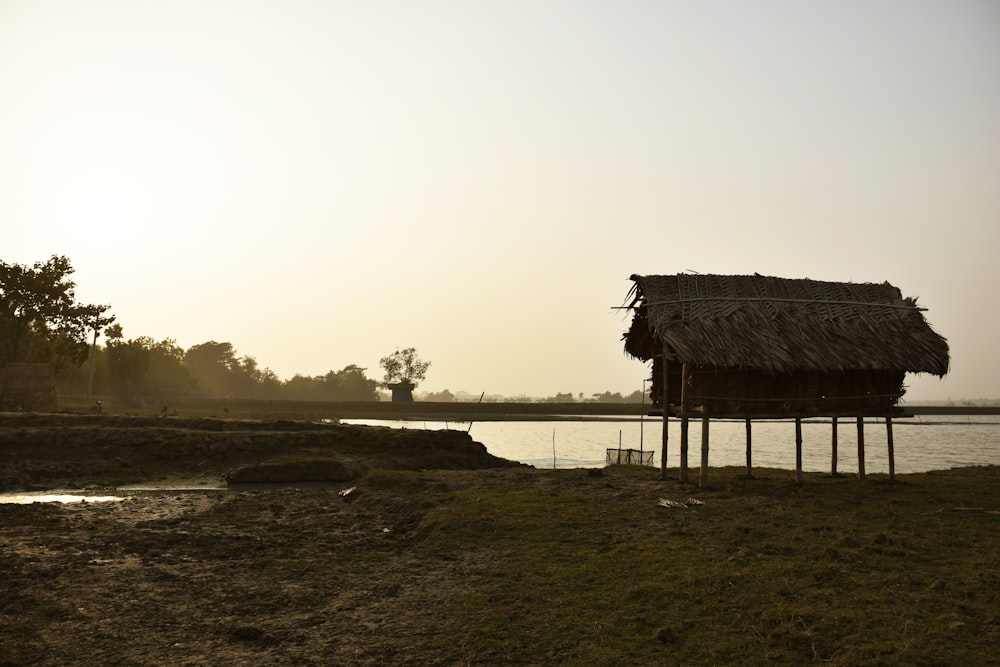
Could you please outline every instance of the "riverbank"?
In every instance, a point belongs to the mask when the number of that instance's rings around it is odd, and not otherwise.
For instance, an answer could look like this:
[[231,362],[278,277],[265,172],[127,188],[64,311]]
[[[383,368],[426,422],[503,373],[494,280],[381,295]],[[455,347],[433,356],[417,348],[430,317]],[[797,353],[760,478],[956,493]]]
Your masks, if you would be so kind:
[[[117,503],[5,505],[0,513],[0,664],[342,664],[346,665],[669,664],[988,664],[995,662],[1000,588],[999,467],[991,466],[901,476],[896,484],[874,474],[867,481],[812,473],[797,485],[785,471],[759,469],[749,481],[738,468],[714,468],[709,490],[656,479],[655,471],[625,465],[596,470],[537,470],[476,457],[487,469],[457,468],[454,443],[401,445],[409,435],[396,431],[343,452],[374,462],[359,478],[317,487],[277,486],[268,489],[137,494]],[[236,459],[225,459],[203,444],[228,432],[191,429],[190,443],[173,450],[161,426],[132,426],[145,443],[160,437],[177,458],[144,455],[124,470],[134,477],[226,469],[284,457],[316,456],[317,441],[332,439],[332,431],[266,424],[243,425],[243,435],[259,431],[271,450],[257,449],[252,434]],[[33,468],[59,468],[45,479],[69,479],[87,446],[68,438],[59,449],[32,454]],[[96,481],[124,469],[87,456],[81,468]]]
[[236,475],[236,481],[269,481],[266,468],[274,475],[292,472],[294,476],[275,477],[272,481],[343,481],[358,478],[370,469],[478,469],[517,465],[489,454],[485,447],[460,431],[405,430],[307,421],[55,414],[0,413],[0,491],[103,488],[167,479],[217,479]]

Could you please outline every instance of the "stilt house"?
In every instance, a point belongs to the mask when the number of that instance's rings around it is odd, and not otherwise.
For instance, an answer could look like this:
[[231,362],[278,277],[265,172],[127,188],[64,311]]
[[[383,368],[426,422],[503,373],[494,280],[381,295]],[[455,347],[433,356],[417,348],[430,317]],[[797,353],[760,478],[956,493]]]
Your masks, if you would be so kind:
[[859,475],[863,477],[863,418],[885,417],[889,435],[890,470],[893,474],[891,418],[903,414],[897,403],[903,394],[906,372],[946,375],[950,357],[946,340],[931,329],[913,298],[903,298],[899,289],[889,284],[830,282],[762,276],[677,274],[632,276],[633,286],[625,303],[634,311],[631,326],[623,337],[627,354],[652,364],[651,399],[664,413],[662,468],[665,475],[668,418],[681,418],[681,479],[687,481],[687,425],[690,418],[702,419],[702,483],[707,471],[709,418],[746,419],[748,475],[750,471],[750,424],[753,419],[794,419],[796,423],[797,477],[801,478],[801,418],[832,418],[835,448],[837,418],[855,417],[859,431]]

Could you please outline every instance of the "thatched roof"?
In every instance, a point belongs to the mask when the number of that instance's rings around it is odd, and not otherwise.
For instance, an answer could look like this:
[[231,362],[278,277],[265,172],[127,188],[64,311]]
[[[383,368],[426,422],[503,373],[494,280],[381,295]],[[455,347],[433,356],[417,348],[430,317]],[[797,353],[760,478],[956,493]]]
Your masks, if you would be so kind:
[[841,372],[849,370],[924,372],[942,376],[949,370],[948,342],[930,328],[914,298],[903,298],[899,289],[889,284],[829,282],[761,276],[679,274],[634,276],[629,306],[635,309],[631,328],[624,336],[626,352],[647,361],[667,343],[671,359],[709,368],[753,369],[782,374],[798,372]]

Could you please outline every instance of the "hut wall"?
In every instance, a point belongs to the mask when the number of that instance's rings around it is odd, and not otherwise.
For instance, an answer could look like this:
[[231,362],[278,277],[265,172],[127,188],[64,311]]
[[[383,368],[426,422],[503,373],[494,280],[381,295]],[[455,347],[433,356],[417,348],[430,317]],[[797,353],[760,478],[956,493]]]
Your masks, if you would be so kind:
[[[714,416],[733,416],[766,414],[795,416],[831,413],[890,413],[904,392],[903,385],[905,373],[898,371],[870,371],[852,370],[836,373],[798,373],[781,375],[755,370],[691,368],[688,380],[687,395],[690,409],[704,408]],[[669,403],[679,406],[681,401],[681,363],[675,362],[669,366]],[[662,406],[660,359],[655,359],[651,395],[655,406]]]

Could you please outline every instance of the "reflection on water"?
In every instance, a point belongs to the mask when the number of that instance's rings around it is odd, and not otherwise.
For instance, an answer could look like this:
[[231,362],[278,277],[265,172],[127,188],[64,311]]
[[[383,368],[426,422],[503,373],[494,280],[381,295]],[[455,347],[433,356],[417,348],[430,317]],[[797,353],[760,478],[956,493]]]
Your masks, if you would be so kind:
[[[476,422],[471,425],[470,437],[486,446],[490,454],[539,467],[603,467],[606,463],[606,448],[618,447],[656,451],[654,464],[659,465],[662,432],[660,419],[650,418],[643,420],[618,418],[614,421]],[[1000,416],[926,417],[892,420],[896,473],[910,473],[977,465],[1000,465]],[[752,466],[795,470],[794,421],[753,421],[752,426]],[[746,433],[744,421],[719,421],[710,423],[710,466],[743,466],[746,462]],[[830,419],[803,421],[803,470],[815,472],[830,471],[832,464],[832,427]],[[884,419],[864,420],[865,468],[868,473],[888,473],[887,437]],[[840,419],[837,431],[837,470],[844,473],[857,472],[857,430],[855,421]],[[470,424],[416,421],[343,420],[349,423],[420,429],[450,428],[466,431]],[[672,418],[668,432],[668,467],[677,467],[680,441],[680,421]],[[689,465],[696,467],[700,464],[701,423],[692,419],[689,431]]]
[[0,493],[0,503],[11,504],[52,503],[50,502],[67,503],[101,502],[118,501],[125,499],[123,497],[115,496],[83,495],[48,491],[47,492],[15,493]]

